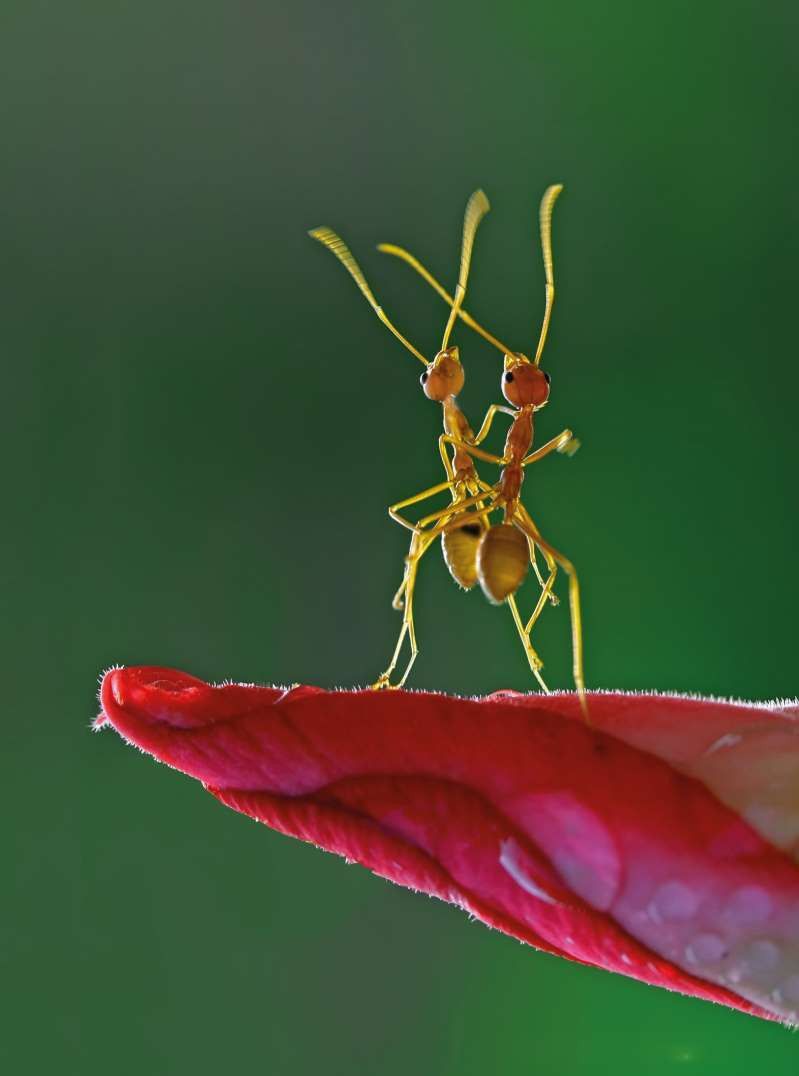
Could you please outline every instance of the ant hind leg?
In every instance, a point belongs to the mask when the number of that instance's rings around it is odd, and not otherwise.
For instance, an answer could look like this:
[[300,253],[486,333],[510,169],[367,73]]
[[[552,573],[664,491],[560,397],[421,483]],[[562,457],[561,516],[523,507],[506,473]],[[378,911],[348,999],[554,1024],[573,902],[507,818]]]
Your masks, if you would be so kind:
[[584,718],[588,721],[588,705],[586,697],[583,667],[583,656],[580,589],[576,570],[572,562],[542,538],[526,511],[517,511],[514,521],[519,528],[532,539],[546,557],[547,553],[569,576],[569,595],[572,631],[573,673],[576,690]]
[[544,693],[549,694],[549,689],[541,674],[543,663],[531,644],[528,632],[522,622],[514,596],[510,595],[506,600],[508,604],[532,672]]
[[[393,608],[402,608],[404,603],[403,619],[396,645],[389,665],[371,687],[377,690],[403,687],[418,653],[413,612],[413,598],[419,561],[430,547],[434,536],[414,533],[407,559],[403,581],[394,599]],[[391,679],[398,662],[407,634],[410,643],[411,655],[401,678],[397,684],[392,684]]]
[[[399,587],[392,600],[392,608],[400,612],[404,607],[404,595],[408,586],[409,566],[411,561],[419,559],[424,553],[430,544],[429,540],[425,541],[425,537],[419,532],[414,532],[405,562],[405,569],[402,582]],[[420,550],[420,545],[424,547]]]
[[557,563],[547,549],[541,547],[541,551],[545,559],[550,574],[546,582],[542,578],[538,566],[536,552],[536,537],[540,537],[540,532],[527,511],[520,502],[517,507],[517,514],[526,526],[519,526],[527,537],[531,560],[539,584],[546,593],[543,599],[539,599],[533,614],[527,624],[526,631],[531,631],[543,608],[544,601],[549,600],[553,607],[559,605],[559,599],[553,590],[554,585],[557,575]]

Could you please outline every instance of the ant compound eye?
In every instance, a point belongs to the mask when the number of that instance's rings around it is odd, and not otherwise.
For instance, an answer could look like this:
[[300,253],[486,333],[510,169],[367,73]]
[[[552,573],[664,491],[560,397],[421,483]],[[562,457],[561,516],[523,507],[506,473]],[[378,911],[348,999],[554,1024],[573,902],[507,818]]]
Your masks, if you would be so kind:
[[423,372],[420,378],[420,382],[424,385],[427,380],[429,375],[428,371],[424,371],[426,372]]
[[506,383],[514,381],[514,376],[512,372],[506,372],[504,375],[504,380]]
[[545,372],[544,373],[544,377],[548,386],[551,382],[551,378],[549,374]]

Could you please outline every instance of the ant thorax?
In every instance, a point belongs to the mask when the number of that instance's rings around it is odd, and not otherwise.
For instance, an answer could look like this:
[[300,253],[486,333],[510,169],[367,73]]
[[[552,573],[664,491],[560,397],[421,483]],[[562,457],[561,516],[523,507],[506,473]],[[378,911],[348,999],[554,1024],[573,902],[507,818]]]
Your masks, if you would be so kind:
[[522,461],[531,448],[534,434],[533,425],[533,406],[527,405],[516,412],[515,418],[506,438],[504,458],[509,461],[501,472],[500,481],[501,496],[504,506],[505,522],[510,524],[516,511],[524,476]]
[[506,438],[504,455],[507,460],[517,464],[528,454],[533,442],[534,432],[533,417],[534,409],[532,405],[527,405],[517,411]]
[[[473,441],[474,433],[469,423],[456,401],[455,396],[451,395],[442,402],[444,430],[446,434],[464,442]],[[474,480],[476,476],[474,464],[471,456],[463,449],[455,447],[452,458],[452,464],[456,482],[462,482]]]

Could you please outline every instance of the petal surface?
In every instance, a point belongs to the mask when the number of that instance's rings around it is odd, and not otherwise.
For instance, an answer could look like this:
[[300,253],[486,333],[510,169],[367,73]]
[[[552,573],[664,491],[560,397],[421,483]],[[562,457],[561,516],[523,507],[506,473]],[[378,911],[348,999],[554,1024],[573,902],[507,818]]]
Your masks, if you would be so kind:
[[590,694],[591,727],[582,722],[574,694],[526,695],[504,692],[476,700],[419,692],[328,691],[309,687],[287,689],[236,684],[214,686],[176,670],[142,667],[112,670],[102,679],[100,724],[111,723],[125,739],[199,781],[222,802],[279,830],[361,863],[383,877],[456,904],[484,922],[546,951],[773,1019],[799,1024],[799,824],[799,722],[792,706],[747,705],[658,695]]

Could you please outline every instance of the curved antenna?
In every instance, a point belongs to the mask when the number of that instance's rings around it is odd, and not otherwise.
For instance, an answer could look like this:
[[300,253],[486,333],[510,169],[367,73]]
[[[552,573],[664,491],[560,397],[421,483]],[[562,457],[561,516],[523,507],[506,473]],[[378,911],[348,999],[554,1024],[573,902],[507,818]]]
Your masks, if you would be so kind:
[[547,337],[555,296],[551,234],[551,221],[554,204],[563,188],[562,183],[548,187],[542,198],[539,212],[541,240],[545,272],[546,288],[546,303],[542,326],[534,360],[535,366],[539,365]]
[[465,297],[475,235],[480,222],[490,208],[490,204],[484,192],[479,188],[469,198],[464,217],[460,271],[454,299],[442,340],[441,351],[446,349],[457,316]]
[[377,301],[352,253],[340,237],[330,229],[326,227],[319,227],[307,233],[328,248],[339,260],[351,275],[380,320],[399,341],[420,361],[427,367],[430,363],[393,325]]
[[[451,306],[456,302],[452,297],[430,272],[424,267],[416,257],[403,248],[392,244],[383,243],[378,245],[378,250],[399,258],[414,269],[437,293],[441,298]],[[480,335],[504,354],[513,353],[510,349],[477,322],[462,306],[458,311],[458,315],[465,324]]]

